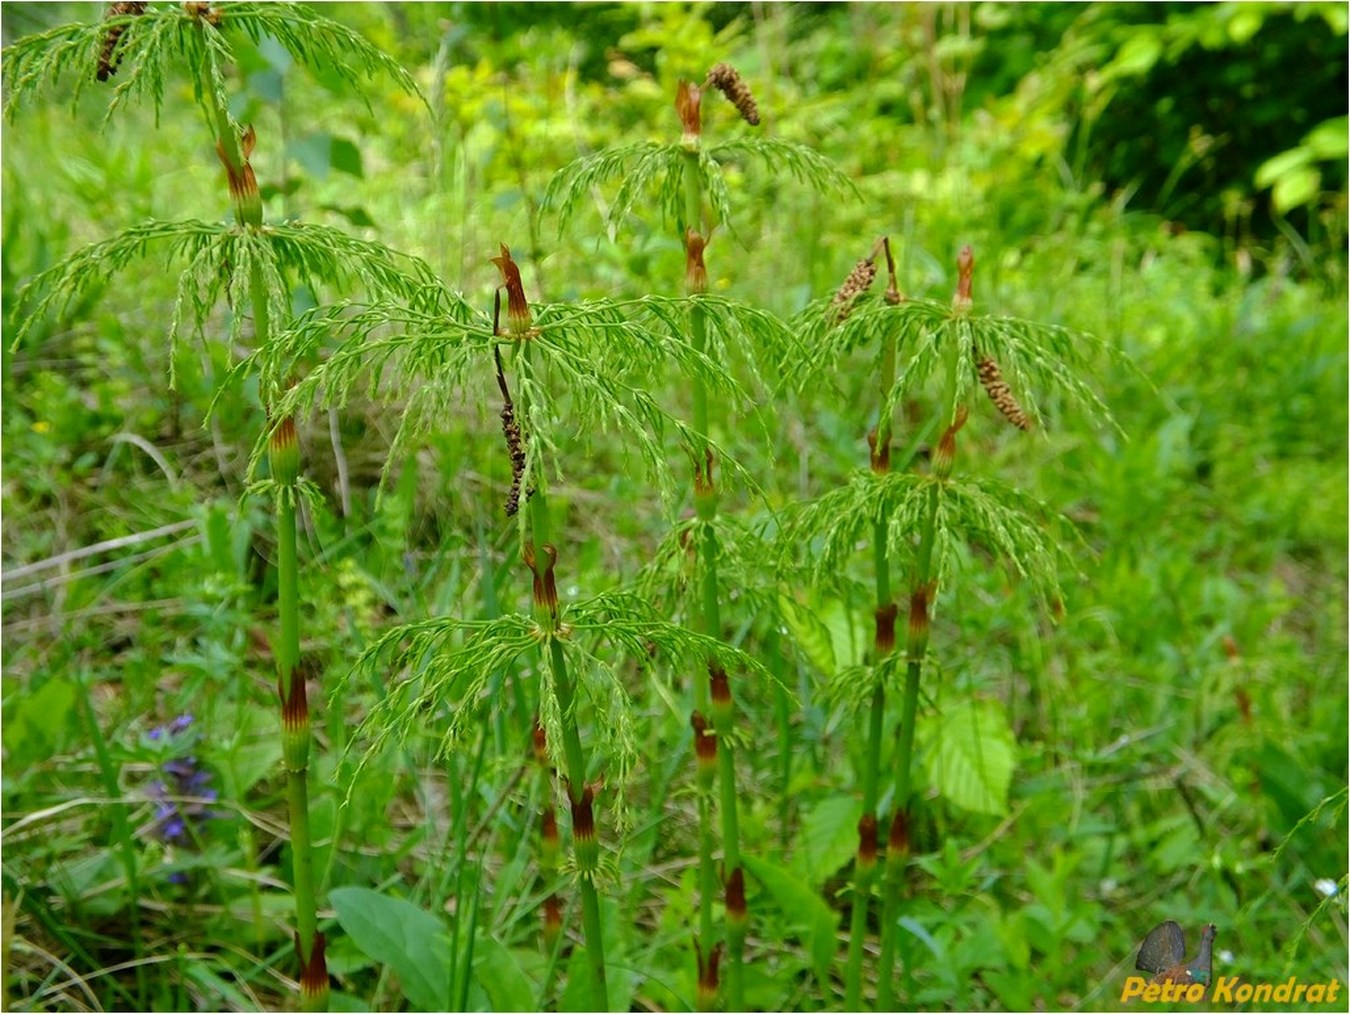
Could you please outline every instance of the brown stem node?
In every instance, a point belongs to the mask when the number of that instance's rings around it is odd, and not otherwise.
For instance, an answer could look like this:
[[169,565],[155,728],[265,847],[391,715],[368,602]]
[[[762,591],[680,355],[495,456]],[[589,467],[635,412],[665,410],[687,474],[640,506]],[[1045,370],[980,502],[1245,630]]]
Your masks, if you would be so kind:
[[701,102],[702,90],[697,86],[683,80],[678,83],[675,106],[681,122],[683,134],[683,143],[688,144],[696,144],[701,134]]
[[711,1010],[715,1005],[720,984],[719,973],[719,966],[722,947],[721,943],[714,944],[705,957],[700,941],[695,940],[695,944],[698,969],[698,984],[699,1008],[703,1010]]
[[956,436],[968,419],[969,413],[967,407],[963,404],[957,408],[956,417],[952,424],[947,427],[940,440],[934,459],[933,465],[935,474],[944,479],[949,477],[952,470],[956,448]]
[[524,290],[519,268],[512,258],[508,247],[504,244],[500,244],[500,256],[490,259],[499,268],[508,297],[508,333],[511,338],[522,339],[533,337],[535,333],[531,328],[531,314]]
[[972,248],[967,244],[961,250],[957,258],[958,272],[958,281],[957,290],[953,300],[953,307],[959,311],[969,310],[973,302],[972,287],[974,260]]
[[888,438],[884,440],[880,439],[877,428],[873,427],[868,433],[867,438],[870,451],[870,466],[873,473],[880,475],[888,474],[890,470],[891,443]]
[[874,615],[875,623],[874,647],[877,658],[883,657],[894,650],[896,641],[895,636],[898,607],[897,603],[888,603],[877,608]]
[[865,812],[860,819],[858,825],[859,842],[857,858],[858,865],[865,868],[875,865],[878,854],[878,823],[875,814]]
[[[300,980],[300,989],[302,997],[309,998],[325,997],[329,989],[329,983],[325,955],[325,938],[323,932],[316,932],[311,950],[307,961],[303,954],[298,932],[294,935],[296,952],[302,963],[302,970]],[[307,1005],[305,1009],[326,1009],[322,1007]]]
[[900,809],[893,814],[888,835],[888,856],[898,859],[908,856],[910,847],[909,828],[909,818],[906,810]]
[[687,228],[685,237],[686,257],[686,286],[689,293],[706,293],[708,289],[708,281],[704,253],[708,240],[692,228]]
[[745,923],[747,916],[744,871],[738,867],[732,871],[726,880],[725,891],[725,902],[728,922]]

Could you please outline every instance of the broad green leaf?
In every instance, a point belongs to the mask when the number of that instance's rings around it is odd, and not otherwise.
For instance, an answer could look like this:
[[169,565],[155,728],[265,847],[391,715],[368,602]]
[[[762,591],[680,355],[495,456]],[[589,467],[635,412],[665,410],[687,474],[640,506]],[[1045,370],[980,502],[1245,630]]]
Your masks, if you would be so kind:
[[1281,177],[1275,184],[1272,190],[1272,203],[1276,210],[1283,212],[1308,204],[1316,198],[1321,186],[1321,172],[1317,169],[1310,166],[1295,170]]
[[1103,69],[1102,76],[1103,81],[1142,75],[1150,71],[1163,53],[1163,44],[1156,29],[1152,25],[1139,29],[1123,44],[1113,60]]
[[370,957],[387,965],[397,978],[404,995],[419,1010],[436,1011],[448,1009],[451,956],[444,925],[435,916],[402,899],[389,897],[365,888],[345,887],[329,891],[329,900],[336,911],[339,924],[359,949]]
[[14,773],[20,772],[34,762],[59,753],[66,743],[76,692],[74,685],[62,679],[51,679],[28,696],[5,695],[15,702],[12,709],[7,709],[3,730],[3,740],[8,762],[13,765]]
[[567,965],[567,984],[558,1003],[558,1010],[565,1012],[588,1012],[608,1009],[606,1005],[601,1003],[598,984],[592,972],[583,947],[578,945],[573,951]]
[[524,1011],[534,1009],[536,1002],[534,984],[521,968],[514,955],[496,939],[483,934],[477,941],[475,951],[475,975],[487,994],[494,1011]]
[[836,914],[822,898],[789,870],[753,856],[742,856],[743,866],[768,892],[793,924],[804,927],[809,939],[813,967],[822,986],[828,982],[835,949]]
[[811,609],[785,595],[779,598],[780,612],[798,646],[811,662],[824,674],[832,675],[838,670],[831,631]]
[[1303,145],[1312,151],[1316,158],[1323,160],[1344,159],[1350,149],[1350,137],[1348,133],[1348,117],[1342,116],[1326,120],[1314,127],[1304,139]]
[[831,599],[822,604],[818,610],[818,615],[830,633],[834,656],[841,668],[859,665],[863,663],[869,639],[867,632],[859,621],[859,613],[846,607],[839,599]]
[[857,825],[862,813],[862,800],[850,795],[836,795],[817,802],[804,815],[792,864],[809,884],[817,888],[832,874],[846,864],[856,853],[858,842]]
[[291,141],[288,146],[290,156],[300,163],[307,173],[319,180],[325,180],[333,166],[332,150],[334,145],[334,140],[331,135],[325,132],[316,132]]
[[1254,183],[1259,188],[1270,187],[1291,172],[1309,164],[1313,159],[1313,153],[1308,147],[1300,146],[1280,153],[1263,162],[1258,168],[1254,177]]
[[998,815],[1007,813],[1007,796],[1015,761],[1015,743],[1003,708],[995,701],[975,698],[948,708],[938,716],[930,732],[924,737],[926,764],[930,779],[944,797],[959,806],[976,812]]
[[335,170],[360,178],[364,177],[362,159],[360,149],[352,141],[342,138],[334,137],[331,141],[331,146],[329,155],[331,167]]

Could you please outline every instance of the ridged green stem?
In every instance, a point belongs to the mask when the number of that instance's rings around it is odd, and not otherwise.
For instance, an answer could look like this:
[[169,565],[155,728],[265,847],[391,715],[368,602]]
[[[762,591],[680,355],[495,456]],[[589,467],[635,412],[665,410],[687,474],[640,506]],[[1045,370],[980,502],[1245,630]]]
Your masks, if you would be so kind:
[[[573,803],[580,803],[586,790],[587,765],[576,717],[576,686],[569,672],[554,612],[536,602],[536,615],[546,632],[553,687],[561,717],[563,746],[569,797]],[[595,870],[586,868],[574,826],[573,831],[573,848],[578,868],[586,958],[599,993],[599,1009],[608,1010],[608,991],[599,897],[595,887]],[[537,566],[543,568],[543,546],[548,544],[550,527],[544,478],[541,474],[535,477],[535,491],[530,500],[530,534],[537,553]],[[527,340],[523,352],[523,361],[528,370],[531,349]]]
[[[877,874],[877,837],[880,833],[877,812],[886,702],[884,684],[878,675],[869,706],[862,787],[863,820],[870,822],[872,840],[864,847],[861,837],[855,871],[848,957],[845,977],[846,1007],[850,1010],[862,1010],[862,972],[868,911]],[[894,615],[885,622],[882,615],[893,608],[888,547],[889,511],[884,509],[873,524],[873,564],[874,568],[876,633],[872,665],[879,666],[882,659],[894,646]],[[885,339],[881,357],[880,392],[881,407],[872,437],[871,468],[876,475],[885,475],[889,470],[892,419],[886,409],[896,370],[896,338],[892,336]],[[889,623],[889,643],[882,644],[883,623]],[[887,928],[883,922],[882,933],[884,943]]]
[[[720,705],[712,703],[710,682],[705,674],[700,676],[696,695],[697,707],[705,716],[710,706],[716,735],[723,846],[722,875],[726,884],[743,877],[739,848],[738,801],[733,734],[735,715],[734,695]],[[718,553],[715,525],[718,503],[712,459],[706,443],[693,449],[695,471],[704,470],[705,491],[696,491],[695,506],[703,531],[699,552],[701,567],[703,633],[716,638],[721,637],[720,594],[717,565]],[[726,1005],[729,1010],[744,1010],[743,957],[746,926],[745,914],[728,912],[725,943]],[[692,143],[685,150],[684,178],[686,227],[703,235],[701,173],[698,148]],[[711,831],[705,807],[700,807],[701,883],[700,934],[706,954],[711,940],[711,904],[706,867],[711,865]],[[693,384],[693,422],[695,431],[706,438],[711,426],[707,389],[701,378],[695,377]],[[707,351],[706,321],[701,307],[691,310],[691,345],[699,354]]]
[[[912,783],[912,762],[915,727],[923,655],[927,641],[927,634],[917,637],[912,625],[907,638],[907,665],[896,766],[895,812],[908,817]],[[893,1003],[892,982],[895,962],[897,910],[907,857],[888,855],[883,907],[881,950],[879,957],[877,1011],[890,1010]],[[941,494],[935,483],[929,490],[929,498],[921,532],[919,553],[916,560],[913,588],[930,588],[938,502]],[[926,606],[931,609],[933,597],[929,593]]]
[[[911,611],[917,598],[921,596],[925,613],[923,624],[909,623],[906,644],[907,663],[899,739],[895,764],[896,788],[893,819],[909,819],[913,769],[913,748],[922,665],[928,642],[928,621],[936,594],[933,565],[938,507],[941,496],[941,485],[935,481],[929,488],[911,584]],[[878,964],[877,1010],[889,1010],[893,1005],[893,978],[898,935],[896,927],[901,890],[908,857],[888,850],[883,901],[881,947]],[[947,397],[945,417],[949,422],[956,418],[957,373],[960,355],[970,344],[963,338],[947,343]]]

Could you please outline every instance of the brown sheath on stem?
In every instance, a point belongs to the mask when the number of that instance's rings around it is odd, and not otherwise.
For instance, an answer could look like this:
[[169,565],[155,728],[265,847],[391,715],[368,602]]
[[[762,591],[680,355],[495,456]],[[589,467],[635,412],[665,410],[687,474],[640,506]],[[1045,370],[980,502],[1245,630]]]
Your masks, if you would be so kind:
[[687,291],[692,294],[706,293],[708,288],[706,267],[704,253],[708,241],[692,228],[687,228],[685,237],[686,255],[686,281]]
[[957,410],[956,419],[944,432],[939,442],[933,461],[933,472],[940,478],[945,480],[951,475],[956,449],[956,439],[957,435],[968,419],[969,411],[963,403]]
[[874,647],[877,658],[881,658],[894,650],[896,641],[895,636],[898,607],[897,603],[889,603],[877,608],[874,615],[875,625]]
[[[936,582],[929,582],[914,589],[911,595],[908,623],[908,634],[911,643],[920,657],[928,639],[929,625],[929,606],[930,598],[936,588]],[[916,661],[914,657],[909,661]]]
[[260,202],[260,194],[256,176],[250,162],[250,158],[256,143],[256,132],[251,124],[240,137],[240,147],[242,158],[242,165],[233,165],[226,153],[223,145],[217,141],[216,149],[219,158],[226,169],[228,186],[232,200],[237,204]]
[[890,470],[890,458],[891,448],[889,440],[879,443],[878,430],[874,428],[869,431],[867,438],[870,451],[870,466],[873,474],[886,475]]
[[302,997],[306,999],[305,1009],[325,1009],[326,1002],[321,1005],[316,1004],[317,998],[327,997],[329,986],[325,955],[325,940],[323,932],[316,932],[312,949],[307,962],[302,952],[298,932],[295,936],[295,944],[296,952],[303,964],[300,980],[300,990]]
[[554,570],[557,557],[557,549],[549,543],[542,547],[543,553],[547,561],[542,575],[539,569],[534,544],[528,541],[523,549],[523,560],[533,573],[533,596],[535,607],[546,610],[555,622],[558,617],[558,600]]
[[500,256],[490,259],[499,268],[508,297],[508,333],[510,337],[520,339],[532,337],[534,333],[531,329],[531,315],[524,291],[519,268],[512,259],[509,248],[504,244],[500,244]]
[[683,80],[678,83],[675,106],[682,124],[683,136],[682,141],[687,145],[696,143],[701,134],[701,88]]
[[744,874],[743,868],[736,868],[727,879],[725,890],[725,902],[728,922],[745,923],[747,915]]
[[878,823],[875,814],[865,813],[860,819],[858,825],[859,843],[857,857],[857,862],[860,867],[869,868],[875,865],[878,854]]
[[701,944],[696,939],[695,944],[698,968],[698,1005],[701,1010],[713,1009],[720,984],[719,967],[721,952],[721,943],[715,944],[705,958]]
[[897,810],[893,816],[891,821],[888,838],[888,855],[897,859],[908,855],[910,846],[909,837],[909,824],[907,810]]

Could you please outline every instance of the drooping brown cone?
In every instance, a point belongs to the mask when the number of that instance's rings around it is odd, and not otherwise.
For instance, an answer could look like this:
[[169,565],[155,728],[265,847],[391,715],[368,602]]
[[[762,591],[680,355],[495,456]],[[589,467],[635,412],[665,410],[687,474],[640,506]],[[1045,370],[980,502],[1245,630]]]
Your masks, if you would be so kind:
[[757,105],[748,87],[734,67],[726,63],[717,63],[708,73],[707,82],[721,91],[736,108],[746,122],[753,126],[758,125],[760,121]]
[[[103,42],[96,71],[96,80],[103,82],[116,73],[122,57],[115,52],[119,41],[125,30],[125,25],[117,25],[109,28]],[[146,6],[145,2],[115,2],[110,5],[105,17],[110,18],[130,15],[135,16],[144,13]]]
[[835,311],[835,323],[842,323],[851,312],[853,301],[871,286],[877,275],[877,268],[873,258],[868,258],[857,263],[834,296],[831,304]]
[[[503,397],[503,406],[500,416],[504,435],[510,458],[512,471],[512,483],[505,502],[505,512],[508,517],[513,517],[518,513],[521,496],[521,487],[526,461],[526,453],[521,429],[515,415],[514,406],[504,374],[499,348],[494,346],[498,385]],[[527,499],[533,490],[526,492]]]
[[1032,421],[1014,397],[997,364],[991,357],[980,357],[978,350],[974,350],[980,382],[991,400],[1007,420],[1019,429],[1026,431],[1031,429]]

